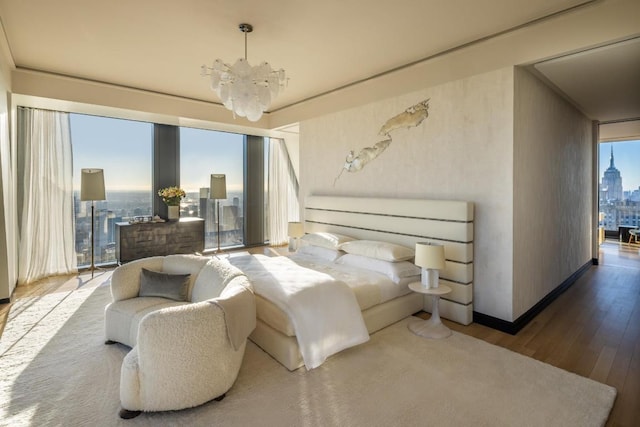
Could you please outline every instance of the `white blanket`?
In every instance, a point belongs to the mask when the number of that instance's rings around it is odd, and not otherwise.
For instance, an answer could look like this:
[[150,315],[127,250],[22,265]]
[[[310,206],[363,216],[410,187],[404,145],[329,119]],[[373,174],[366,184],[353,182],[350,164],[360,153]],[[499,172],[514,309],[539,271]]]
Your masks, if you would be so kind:
[[294,327],[300,351],[307,369],[312,369],[320,366],[330,356],[342,350],[368,341],[369,337],[359,306],[353,293],[345,283],[336,280],[326,274],[302,267],[286,257],[269,257],[261,255],[229,257],[229,262],[243,271],[249,278],[254,288],[255,293],[271,301],[288,314]]

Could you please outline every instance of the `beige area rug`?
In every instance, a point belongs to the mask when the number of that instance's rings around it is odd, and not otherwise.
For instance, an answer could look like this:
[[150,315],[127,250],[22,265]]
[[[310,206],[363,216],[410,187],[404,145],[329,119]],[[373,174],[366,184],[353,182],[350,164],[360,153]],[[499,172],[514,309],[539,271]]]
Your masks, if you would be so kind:
[[193,409],[160,413],[145,413],[129,421],[118,419],[120,364],[128,349],[122,345],[103,345],[103,309],[109,299],[107,283],[101,287],[51,295],[32,301],[27,300],[12,308],[11,318],[0,341],[0,425],[10,426],[294,426],[597,426],[605,423],[616,396],[615,389],[459,333],[445,340],[429,340],[413,335],[407,328],[407,319],[372,335],[368,343],[340,353],[315,370],[289,372],[252,343],[248,346],[242,370],[236,383],[221,403],[214,401]]

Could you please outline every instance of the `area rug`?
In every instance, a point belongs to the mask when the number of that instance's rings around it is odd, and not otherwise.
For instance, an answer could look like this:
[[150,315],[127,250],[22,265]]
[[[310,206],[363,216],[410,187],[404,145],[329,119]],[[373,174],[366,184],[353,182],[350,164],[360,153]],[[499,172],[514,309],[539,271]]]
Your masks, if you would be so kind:
[[12,315],[0,341],[0,425],[7,426],[292,426],[602,426],[606,421],[616,396],[616,389],[456,332],[445,340],[428,340],[412,334],[406,324],[416,319],[406,319],[372,335],[369,342],[334,356],[317,369],[289,372],[256,346],[249,342],[242,368],[237,381],[224,400],[181,411],[144,413],[133,420],[118,419],[120,366],[128,347],[103,344],[103,310],[110,298],[106,284],[96,288],[48,295],[12,308]]

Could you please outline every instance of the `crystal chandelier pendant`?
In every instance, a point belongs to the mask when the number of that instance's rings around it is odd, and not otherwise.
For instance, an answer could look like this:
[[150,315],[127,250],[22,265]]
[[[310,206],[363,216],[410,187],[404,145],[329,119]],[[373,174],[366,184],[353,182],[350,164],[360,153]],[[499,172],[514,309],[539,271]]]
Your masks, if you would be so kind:
[[272,101],[285,87],[287,81],[284,69],[273,70],[267,61],[252,67],[247,60],[247,33],[254,31],[251,25],[242,23],[238,28],[245,34],[245,57],[237,60],[232,66],[217,58],[211,67],[203,65],[201,69],[202,76],[210,76],[211,89],[216,92],[225,107],[233,112],[235,116],[245,117],[252,122],[258,121],[269,107]]

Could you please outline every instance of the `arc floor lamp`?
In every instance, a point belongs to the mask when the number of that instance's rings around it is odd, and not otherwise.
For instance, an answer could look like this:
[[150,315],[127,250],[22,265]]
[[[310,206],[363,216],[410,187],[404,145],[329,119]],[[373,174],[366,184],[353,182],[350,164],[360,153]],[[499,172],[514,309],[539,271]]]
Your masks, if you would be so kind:
[[91,266],[90,266],[92,277],[94,276],[95,265],[94,260],[95,240],[94,236],[95,222],[95,201],[106,200],[105,194],[104,177],[103,169],[89,168],[85,168],[81,170],[81,188],[80,201],[91,201]]
[[226,184],[226,174],[211,174],[210,185],[210,192],[209,199],[216,199],[217,208],[216,208],[218,217],[217,220],[217,246],[218,244],[217,252],[221,252],[220,245],[220,222],[221,218],[220,213],[220,208],[219,199],[227,199]]

